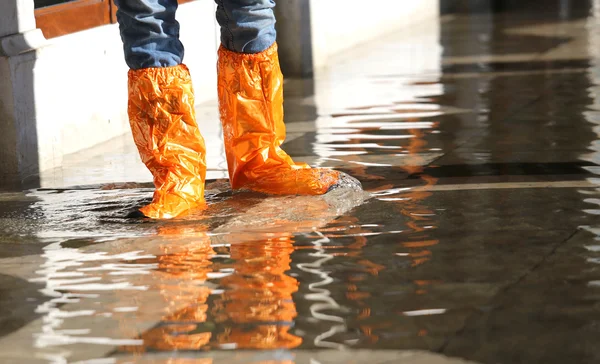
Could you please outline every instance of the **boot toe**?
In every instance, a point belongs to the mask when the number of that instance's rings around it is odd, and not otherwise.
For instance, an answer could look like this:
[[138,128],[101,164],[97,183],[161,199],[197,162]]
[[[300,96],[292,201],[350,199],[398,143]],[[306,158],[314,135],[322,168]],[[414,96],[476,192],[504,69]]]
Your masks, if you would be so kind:
[[330,192],[337,189],[361,190],[363,190],[361,182],[357,179],[343,172],[339,172],[339,177],[337,182],[330,186],[327,192]]

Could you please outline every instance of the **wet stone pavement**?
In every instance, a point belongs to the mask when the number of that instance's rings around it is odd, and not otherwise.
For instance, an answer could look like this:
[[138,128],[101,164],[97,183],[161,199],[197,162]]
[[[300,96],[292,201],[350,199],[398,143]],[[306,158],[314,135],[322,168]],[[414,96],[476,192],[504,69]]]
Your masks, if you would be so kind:
[[415,363],[600,363],[600,2],[575,1],[554,3],[532,1],[496,12],[444,15],[440,20],[360,47],[337,57],[313,81],[287,80],[286,107],[289,139],[284,148],[298,160],[340,169],[360,179],[367,193],[339,189],[323,197],[273,197],[228,191],[215,104],[198,107],[209,149],[208,209],[173,221],[124,220],[125,213],[152,198],[149,180],[128,137],[71,158],[61,170],[45,172],[40,189],[0,194],[0,363]]

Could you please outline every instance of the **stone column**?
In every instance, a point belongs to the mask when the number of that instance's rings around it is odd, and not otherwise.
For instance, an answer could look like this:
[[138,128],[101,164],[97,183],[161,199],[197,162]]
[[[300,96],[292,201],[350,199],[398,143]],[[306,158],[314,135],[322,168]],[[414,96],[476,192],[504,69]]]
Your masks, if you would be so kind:
[[45,39],[40,30],[36,29],[33,0],[2,0],[0,4],[0,189],[16,188],[37,183],[39,165],[33,80],[33,70],[35,62],[35,49],[44,44]]
[[313,74],[313,63],[312,40],[311,27],[310,4],[311,0],[283,0],[277,2],[275,9],[277,20],[277,35],[281,65],[283,73],[287,77],[311,77]]

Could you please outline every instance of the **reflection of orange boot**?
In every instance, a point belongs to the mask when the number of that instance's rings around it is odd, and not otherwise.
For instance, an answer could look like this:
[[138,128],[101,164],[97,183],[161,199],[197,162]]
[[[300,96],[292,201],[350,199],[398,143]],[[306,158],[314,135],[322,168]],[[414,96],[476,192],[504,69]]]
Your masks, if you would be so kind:
[[225,145],[231,185],[233,189],[247,189],[270,194],[290,194],[317,195],[325,193],[341,179],[339,172],[326,169],[311,168],[306,164],[294,162],[280,147],[285,138],[285,126],[283,120],[283,77],[280,69],[276,43],[272,47],[258,54],[245,54],[232,52],[223,47],[219,48],[218,73],[218,88],[221,119],[223,126]]
[[[216,254],[210,244],[210,239],[205,232],[207,227],[195,224],[192,228],[172,224],[159,227],[158,236],[164,239],[165,244],[160,246],[160,250],[154,253],[156,256],[142,262],[157,267],[149,272],[153,282],[151,291],[160,293],[162,300],[156,300],[145,305],[150,309],[136,317],[148,320],[148,313],[160,306],[163,315],[158,324],[136,336],[143,341],[143,345],[122,347],[121,350],[128,352],[139,353],[149,350],[167,351],[180,350],[200,350],[206,347],[212,338],[211,323],[207,321],[208,306],[207,301],[212,289],[203,284],[208,278],[208,274],[213,271],[213,264],[210,258]],[[124,327],[130,328],[129,322],[124,320]],[[153,315],[151,319],[157,318]]]
[[216,300],[214,306],[214,317],[217,322],[228,326],[217,338],[219,344],[233,344],[240,349],[291,349],[301,345],[302,338],[289,332],[298,313],[292,295],[298,290],[299,282],[285,273],[290,269],[291,258],[294,248],[291,234],[283,234],[263,241],[256,241],[240,244],[230,244],[231,258],[235,261],[232,274],[222,279],[220,284],[226,289],[221,298]]
[[128,111],[134,140],[142,159],[152,174],[156,190],[151,204],[142,208],[141,211],[145,216],[153,218],[170,218],[175,217],[190,209],[204,204],[204,183],[206,172],[204,140],[200,134],[195,118],[194,97],[190,74],[185,64],[173,67],[129,70],[129,100]]

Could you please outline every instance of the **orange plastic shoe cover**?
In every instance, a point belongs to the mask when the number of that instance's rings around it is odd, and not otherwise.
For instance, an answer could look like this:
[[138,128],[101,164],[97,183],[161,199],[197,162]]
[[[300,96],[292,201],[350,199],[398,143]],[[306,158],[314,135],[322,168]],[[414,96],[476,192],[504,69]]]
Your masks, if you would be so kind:
[[185,64],[173,67],[129,70],[128,84],[129,96],[128,112],[134,140],[143,161],[152,174],[156,189],[151,204],[139,209],[146,216],[152,218],[171,218],[180,215],[188,210],[205,204],[204,195],[204,185],[206,173],[205,145],[197,125],[194,106],[194,95],[189,71]]
[[339,173],[328,169],[314,169],[303,163],[295,163],[280,147],[285,138],[285,125],[283,119],[283,76],[280,69],[276,43],[268,49],[258,54],[243,54],[230,51],[221,46],[218,52],[218,84],[219,106],[224,135],[225,146],[231,186],[235,189],[247,189],[270,194],[290,194],[313,195],[323,194],[339,180]]

